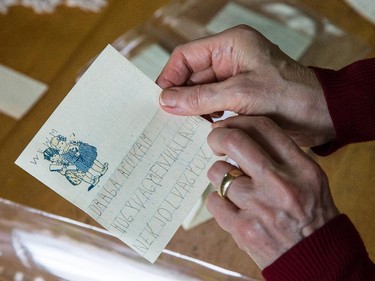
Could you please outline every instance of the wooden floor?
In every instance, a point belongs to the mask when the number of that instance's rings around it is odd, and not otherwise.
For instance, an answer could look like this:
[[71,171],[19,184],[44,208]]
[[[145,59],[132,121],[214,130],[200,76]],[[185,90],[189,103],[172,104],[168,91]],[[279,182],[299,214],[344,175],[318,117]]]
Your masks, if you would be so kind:
[[[100,14],[88,13],[75,9],[60,7],[57,12],[49,15],[38,15],[23,7],[13,7],[7,15],[0,15],[0,63],[24,73],[49,85],[49,91],[36,106],[20,122],[0,114],[0,196],[29,206],[91,224],[96,225],[94,221],[74,206],[70,204],[16,166],[13,162],[74,84],[78,72],[109,43],[128,30],[148,20],[155,10],[169,2],[165,0],[110,0],[108,5]],[[328,175],[334,199],[341,211],[349,215],[363,238],[372,259],[375,260],[375,194],[375,142],[350,145],[325,158],[314,157],[322,166]],[[261,279],[261,272],[251,260],[237,248],[230,236],[219,228],[214,220],[189,231],[179,230],[168,246],[169,249],[181,252],[247,275]],[[319,0],[304,0],[303,3],[326,17],[341,28],[369,44],[374,49],[366,55],[375,57],[375,26],[363,19],[340,0],[323,1]]]

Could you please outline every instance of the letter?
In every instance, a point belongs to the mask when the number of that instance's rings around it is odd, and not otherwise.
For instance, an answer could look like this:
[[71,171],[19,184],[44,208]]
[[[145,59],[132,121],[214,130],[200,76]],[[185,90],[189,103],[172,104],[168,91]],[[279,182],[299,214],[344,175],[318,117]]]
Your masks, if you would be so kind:
[[129,165],[132,169],[134,169],[136,165],[135,161],[130,156],[130,155],[134,156],[129,152],[124,158],[122,161],[122,164],[126,164],[125,163]]
[[176,154],[174,150],[173,150],[169,147],[168,146],[165,152],[164,150],[164,153],[168,158],[172,160],[172,162],[175,162],[178,158],[178,154]]
[[[109,198],[109,202],[117,195],[117,191],[115,190],[114,189],[115,193],[114,195],[111,191],[110,193],[106,187],[102,187],[104,188],[99,192],[98,191],[98,196],[103,199],[104,198]],[[105,192],[102,191],[104,190]]]
[[[142,184],[145,188],[145,185],[143,185],[147,182],[160,186],[159,182],[160,182],[162,178],[159,176],[152,173],[150,175],[149,173],[143,181]],[[152,184],[151,186],[153,186]]]
[[155,237],[154,237],[148,232],[144,230],[144,231],[141,232],[138,237],[140,237],[137,240],[146,242],[143,244],[146,245],[151,246],[155,239]]
[[140,136],[140,140],[142,140],[146,145],[148,149],[150,148],[152,144],[152,140],[146,135],[144,133]]
[[125,164],[121,162],[121,168],[118,168],[117,171],[118,172],[121,174],[127,179],[130,177],[132,171],[127,169],[125,166]]
[[169,147],[172,150],[177,154],[175,155],[180,155],[180,154],[186,147],[186,142],[185,145],[183,145],[175,140],[176,139],[173,139]]
[[208,163],[212,158],[212,153],[206,154],[201,146],[198,154],[199,158],[200,157],[205,161]]
[[189,179],[187,173],[189,172],[193,172],[188,169],[190,167],[190,165],[184,173],[183,176],[185,180],[187,183],[188,184],[192,187],[193,187],[194,182],[195,184],[196,179],[198,176],[199,175],[195,174],[195,177],[190,177]]
[[39,159],[38,155],[36,155],[32,158],[34,159],[29,162],[36,165],[37,165],[37,162]]
[[120,212],[121,213],[117,216],[120,216],[120,214],[123,218],[129,222],[133,222],[140,211],[140,208],[138,208],[128,203],[130,202],[128,200],[124,205]]
[[150,225],[150,223],[147,223],[146,226],[145,230],[155,239],[159,237],[160,236],[156,233],[154,231]]
[[111,224],[111,226],[123,233],[127,233],[127,229],[130,225],[129,222],[122,218],[121,219],[118,215]]
[[156,214],[151,218],[153,218],[157,220],[162,224],[160,225],[162,229],[166,224],[167,223],[160,218],[156,217],[157,214]]
[[111,224],[111,226],[112,226],[117,229],[123,233],[127,233],[127,229],[129,228],[130,224],[130,223],[134,221],[134,217],[131,215],[126,214],[126,213],[123,207],[120,212],[115,218]]
[[142,134],[135,144],[141,152],[145,155],[150,147],[151,147],[152,141],[143,134]]
[[[125,202],[125,206],[126,206],[128,207],[136,210],[139,211],[141,210],[138,204],[134,204],[134,202],[134,201],[132,198],[129,200]],[[133,202],[130,202],[131,199],[133,201]]]
[[200,159],[196,157],[193,161],[192,164],[193,165],[200,171],[198,174],[200,175],[200,172],[206,167],[206,164]]
[[46,137],[44,142],[42,143],[46,148],[50,147],[50,142],[51,140]]
[[142,158],[144,155],[143,153],[139,153],[139,152],[143,152],[138,149],[138,143],[135,143],[131,149],[130,150],[129,154],[133,156],[135,156],[133,157],[139,161],[136,162],[139,162]]
[[[197,176],[198,178],[199,174],[197,171],[193,170],[192,163],[190,163],[186,169],[186,171],[190,172]],[[194,159],[193,160],[194,162]]]
[[[152,180],[155,184],[155,180],[151,178],[157,178],[159,183],[161,179],[162,179],[168,170],[163,167],[159,165],[158,166],[158,162],[151,167],[150,171],[151,173],[146,177],[152,179]],[[151,177],[148,177],[149,176]]]
[[170,158],[164,153],[162,153],[162,154],[156,163],[158,163],[156,164],[165,170],[168,170],[171,166],[173,162],[172,160],[171,162],[171,158]]
[[140,211],[142,207],[144,210],[145,208],[145,207],[142,201],[136,193],[124,204],[129,207],[138,210],[136,211]]
[[162,230],[166,224],[165,221],[162,220],[154,216],[153,216],[147,224],[146,230],[153,233],[153,236],[159,236],[159,234]]
[[140,187],[138,190],[143,196],[149,200],[151,197],[153,193],[147,190]]
[[57,135],[59,135],[58,131],[54,129],[51,129],[51,132],[49,134],[53,137]]
[[115,190],[116,194],[114,196],[118,195],[117,194],[118,189],[119,190],[121,189],[122,185],[116,181],[111,178],[109,180],[111,184],[115,187],[117,191],[116,192]]
[[134,244],[133,242],[133,246],[141,252],[141,253],[146,254],[149,249],[149,246],[147,245],[143,242],[138,239],[137,238]]
[[119,231],[123,234],[127,233],[126,229],[125,229],[120,225],[116,223],[118,222],[114,221],[111,225],[111,226]]
[[156,217],[156,215],[159,215],[166,221],[171,221],[173,219],[173,215],[172,214],[168,209],[162,207],[157,210],[157,214],[154,216]]
[[[109,205],[105,204],[97,199],[94,199],[89,206],[89,207],[93,212],[99,216],[101,216],[104,211],[108,206]],[[99,196],[100,198],[100,195]]]
[[[173,213],[171,212],[172,215],[180,206],[181,205],[176,206],[177,204],[176,205],[172,203],[172,202],[175,201],[176,200],[171,200],[173,198],[168,198],[172,195],[170,193],[167,198],[166,197],[165,202],[169,204],[173,209]],[[180,203],[182,200],[179,200]],[[171,203],[170,201],[171,201],[172,201]],[[174,202],[175,204],[176,202]]]
[[113,185],[114,185],[116,190],[118,191],[122,188],[126,178],[119,170],[120,169],[116,169],[112,176],[111,176],[110,180],[112,184]]
[[189,120],[189,117],[185,123],[184,123],[183,127],[187,129],[190,133],[194,133],[196,129],[196,125],[195,127]]
[[[154,184],[158,185],[159,187],[160,185],[161,184],[157,184],[152,181],[152,179],[146,178],[142,181],[142,187],[148,191],[151,192],[155,192],[156,190],[156,188]],[[151,184],[146,184],[146,183],[150,183]]]
[[171,191],[171,195],[172,194],[182,199],[185,197],[188,192],[188,189],[184,188],[188,185],[187,184],[179,181],[179,182],[175,184]]
[[124,209],[127,207],[123,207],[125,208],[121,209],[120,214],[118,216],[119,218],[120,216],[121,215],[124,220],[128,222],[129,222],[129,223],[134,221],[134,217],[131,215],[127,215]]
[[114,189],[109,190],[108,191],[107,186],[104,186],[103,188],[106,192],[112,196],[111,200],[112,199],[117,196],[118,192],[118,191]]
[[193,133],[191,133],[183,131],[179,131],[178,134],[188,140],[188,141],[192,141],[192,139]]
[[99,192],[98,195],[98,197],[102,199],[103,201],[107,203],[107,207],[111,201],[113,198],[114,197],[111,197],[102,193]]
[[89,207],[96,215],[100,217],[102,214],[102,212],[100,208],[96,205],[94,205],[90,204]]

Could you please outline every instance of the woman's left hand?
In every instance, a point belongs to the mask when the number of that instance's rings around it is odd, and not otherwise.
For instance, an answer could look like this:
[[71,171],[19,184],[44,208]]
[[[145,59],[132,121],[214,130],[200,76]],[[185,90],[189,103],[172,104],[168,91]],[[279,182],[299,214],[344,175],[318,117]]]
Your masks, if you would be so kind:
[[[222,228],[231,234],[241,249],[250,255],[262,270],[303,239],[311,234],[331,219],[339,214],[331,196],[326,175],[320,167],[305,153],[271,120],[263,117],[237,116],[213,124],[213,129],[208,138],[208,142],[215,154],[226,155],[235,161],[246,175],[236,178],[229,187],[226,200],[222,198],[216,193],[210,194],[206,203],[209,210]],[[217,187],[220,185],[225,174],[236,167],[226,162],[220,160],[212,166],[208,173],[209,180]]]

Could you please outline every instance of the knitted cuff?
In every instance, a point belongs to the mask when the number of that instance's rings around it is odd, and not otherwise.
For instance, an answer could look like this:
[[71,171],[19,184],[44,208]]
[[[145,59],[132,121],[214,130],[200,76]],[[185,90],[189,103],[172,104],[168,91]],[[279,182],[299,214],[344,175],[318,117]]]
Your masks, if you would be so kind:
[[369,59],[356,62],[338,71],[311,67],[315,73],[322,86],[328,107],[334,126],[336,133],[336,138],[333,142],[319,146],[313,148],[313,151],[319,155],[328,155],[344,145],[351,143],[367,141],[375,139],[375,59]]
[[263,270],[262,274],[267,281],[282,281],[333,280],[366,280],[362,277],[375,273],[373,264],[369,258],[364,245],[357,231],[349,219],[346,215],[339,215],[296,245],[278,259],[272,264]]

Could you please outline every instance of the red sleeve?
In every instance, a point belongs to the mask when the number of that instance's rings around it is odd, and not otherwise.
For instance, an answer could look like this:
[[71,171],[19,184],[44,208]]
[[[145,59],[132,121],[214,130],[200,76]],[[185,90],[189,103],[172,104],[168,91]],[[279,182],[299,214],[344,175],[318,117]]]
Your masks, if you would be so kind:
[[[267,281],[295,281],[308,280],[331,281],[375,281],[375,266],[369,258],[359,234],[346,215],[339,215],[289,250],[272,264],[263,270],[263,275]],[[336,133],[336,139],[329,143],[313,148],[314,152],[320,155],[328,155],[344,145],[351,143],[375,140],[375,58],[356,62],[338,71],[318,68],[313,68],[323,88],[324,93]]]
[[309,280],[330,281],[375,281],[375,266],[369,258],[364,245],[357,231],[349,219],[346,215],[339,215],[308,237],[300,242],[269,266],[263,270],[262,274],[267,281],[305,281]]
[[336,133],[336,138],[333,142],[313,148],[313,151],[319,155],[328,155],[344,145],[351,143],[375,140],[375,58],[356,62],[338,71],[331,70],[312,67],[323,88],[324,93]]

